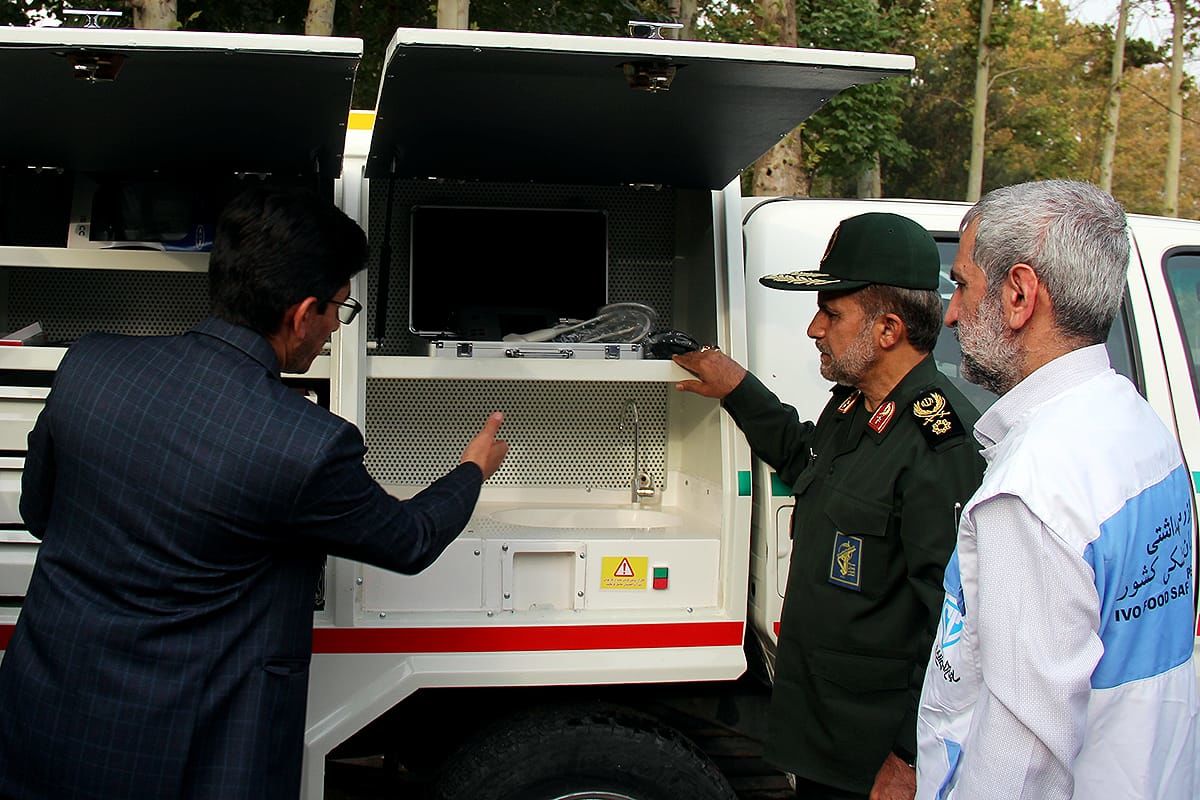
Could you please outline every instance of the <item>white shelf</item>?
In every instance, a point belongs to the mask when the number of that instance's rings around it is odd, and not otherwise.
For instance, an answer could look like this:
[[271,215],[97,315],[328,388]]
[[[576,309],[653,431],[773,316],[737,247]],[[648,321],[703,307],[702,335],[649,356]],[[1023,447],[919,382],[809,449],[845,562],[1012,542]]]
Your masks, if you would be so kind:
[[52,371],[56,370],[66,352],[66,348],[60,347],[0,346],[0,368],[18,370],[35,370]]
[[367,378],[406,379],[566,381],[661,382],[675,382],[693,377],[670,360],[524,359],[494,358],[473,358],[455,359],[418,356],[367,356]]
[[139,250],[25,247],[0,246],[0,266],[36,268],[94,269],[101,270],[134,270],[176,272],[208,272],[208,253],[170,252]]
[[[0,346],[0,369],[55,371],[68,350],[61,347],[21,347]],[[298,377],[314,379],[328,379],[330,375],[330,356],[321,355],[316,358],[308,372],[301,375],[284,374],[284,377]]]

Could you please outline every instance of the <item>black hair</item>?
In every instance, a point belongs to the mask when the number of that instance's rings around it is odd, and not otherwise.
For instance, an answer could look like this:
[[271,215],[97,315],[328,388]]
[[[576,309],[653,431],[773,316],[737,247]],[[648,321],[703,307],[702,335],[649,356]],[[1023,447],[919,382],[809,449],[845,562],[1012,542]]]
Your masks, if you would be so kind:
[[919,353],[931,353],[942,327],[943,309],[940,295],[934,290],[911,289],[882,284],[872,284],[856,292],[856,296],[866,316],[873,319],[888,313],[894,313],[902,320],[906,328],[908,341]]
[[329,200],[309,189],[257,187],[242,192],[226,206],[218,219],[209,268],[209,282],[212,313],[229,322],[250,328],[265,337],[277,332],[287,308],[311,296],[320,300],[319,311],[324,311],[327,303],[366,264],[367,244],[363,230]]

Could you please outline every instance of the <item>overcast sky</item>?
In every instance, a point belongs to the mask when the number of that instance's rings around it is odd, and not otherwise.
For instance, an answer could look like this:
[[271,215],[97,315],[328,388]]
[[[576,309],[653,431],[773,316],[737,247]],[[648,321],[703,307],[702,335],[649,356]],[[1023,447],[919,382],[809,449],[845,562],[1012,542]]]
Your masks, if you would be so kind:
[[[1172,27],[1172,19],[1168,2],[1164,0],[1135,0],[1130,12],[1128,36],[1147,39],[1157,43],[1170,45]],[[1120,0],[1066,0],[1067,6],[1076,18],[1089,22],[1107,23],[1115,27]],[[1197,56],[1193,55],[1188,61],[1189,70],[1195,74],[1197,65]]]

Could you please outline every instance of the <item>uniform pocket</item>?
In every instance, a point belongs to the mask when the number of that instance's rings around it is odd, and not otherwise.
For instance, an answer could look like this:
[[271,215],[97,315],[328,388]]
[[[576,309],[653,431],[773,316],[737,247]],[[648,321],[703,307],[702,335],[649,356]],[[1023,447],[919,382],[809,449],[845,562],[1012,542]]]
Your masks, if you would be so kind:
[[892,512],[890,504],[881,500],[850,494],[830,485],[824,504],[824,511],[833,532],[823,544],[826,554],[815,564],[817,580],[873,598],[878,598],[887,593],[898,576],[892,574],[895,544],[887,538]]
[[814,694],[813,718],[821,721],[822,735],[830,739],[830,758],[840,758],[838,754],[852,752],[860,768],[867,764],[871,775],[890,751],[912,702],[909,680],[911,665],[907,659],[852,654],[824,649],[814,649],[810,655],[809,668],[812,674]]
[[810,655],[810,669],[814,675],[843,688],[859,692],[889,691],[902,689],[907,690],[909,686],[909,678],[912,665],[909,660],[878,656],[858,655],[823,649],[816,649]]
[[309,667],[309,660],[302,658],[272,658],[264,661],[263,670],[273,676],[290,677],[299,674],[307,675]]
[[815,459],[809,463],[796,479],[791,488],[793,496],[801,496],[805,494],[815,479],[817,472]]
[[881,537],[886,536],[892,513],[892,505],[887,501],[850,494],[835,487],[830,487],[829,494],[825,507],[826,513],[838,531],[848,535]]

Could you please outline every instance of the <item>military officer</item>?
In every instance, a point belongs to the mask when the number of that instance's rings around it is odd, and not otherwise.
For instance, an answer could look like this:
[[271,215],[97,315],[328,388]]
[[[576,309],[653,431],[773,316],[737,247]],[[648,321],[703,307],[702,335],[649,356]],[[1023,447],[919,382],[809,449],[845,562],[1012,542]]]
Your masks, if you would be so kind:
[[757,455],[774,469],[796,496],[792,522],[793,551],[781,624],[766,757],[796,775],[798,798],[911,798],[915,792],[916,712],[924,674],[944,594],[943,571],[954,546],[958,511],[981,482],[983,464],[970,434],[978,412],[936,367],[931,352],[942,323],[938,251],[930,234],[912,220],[894,214],[870,213],[844,220],[835,231],[818,270],[768,276],[760,281],[773,289],[817,291],[818,310],[806,331],[820,352],[821,375],[837,384],[817,423],[804,422],[753,375],[718,350],[708,348],[674,358],[698,379],[680,382],[676,388],[721,400]]

